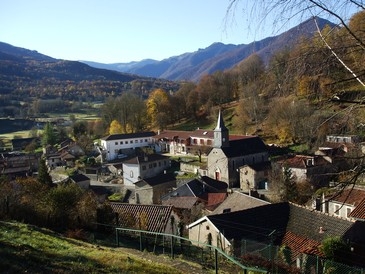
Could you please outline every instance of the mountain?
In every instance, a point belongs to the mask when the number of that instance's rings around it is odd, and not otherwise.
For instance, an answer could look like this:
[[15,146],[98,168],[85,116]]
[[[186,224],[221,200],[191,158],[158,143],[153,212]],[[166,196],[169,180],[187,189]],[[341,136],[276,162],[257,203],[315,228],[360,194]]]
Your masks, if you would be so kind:
[[[208,47],[191,53],[186,53],[159,61],[149,59],[138,62],[123,63],[105,64],[83,61],[81,61],[91,66],[146,76],[174,80],[187,80],[198,81],[203,75],[213,73],[218,70],[225,70],[233,67],[254,53],[258,54],[263,60],[266,65],[273,54],[280,49],[293,46],[302,37],[312,37],[317,30],[314,20],[311,18],[295,27],[279,35],[267,38],[247,44],[236,45],[219,43],[215,43]],[[329,21],[321,18],[316,18],[318,24],[321,29],[327,25],[333,27],[336,25]]]
[[92,93],[101,98],[110,92],[115,94],[119,94],[125,91],[130,91],[140,83],[143,88],[147,92],[156,88],[164,88],[167,90],[176,90],[178,85],[170,81],[162,79],[155,79],[148,77],[102,68],[96,68],[80,62],[57,59],[42,54],[34,51],[14,46],[6,43],[0,42],[0,95],[6,94],[13,96],[5,99],[0,96],[0,104],[1,100],[18,99],[17,96],[37,96],[53,98],[60,94],[66,95],[73,99],[80,99],[80,94],[88,94]]

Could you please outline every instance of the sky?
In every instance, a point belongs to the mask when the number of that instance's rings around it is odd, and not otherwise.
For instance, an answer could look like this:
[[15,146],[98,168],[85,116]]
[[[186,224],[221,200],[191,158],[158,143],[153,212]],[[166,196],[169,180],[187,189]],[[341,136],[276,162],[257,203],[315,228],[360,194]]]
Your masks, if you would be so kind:
[[251,21],[249,16],[243,16],[250,11],[244,6],[237,6],[234,11],[227,15],[227,9],[231,0],[79,0],[0,0],[0,41],[19,47],[37,51],[43,54],[56,58],[70,60],[81,60],[105,63],[122,63],[141,60],[149,58],[159,60],[204,48],[216,42],[227,44],[247,44],[254,41],[258,41],[266,37],[279,34],[300,22],[293,21],[282,28],[274,28],[272,23],[258,24],[259,20]]

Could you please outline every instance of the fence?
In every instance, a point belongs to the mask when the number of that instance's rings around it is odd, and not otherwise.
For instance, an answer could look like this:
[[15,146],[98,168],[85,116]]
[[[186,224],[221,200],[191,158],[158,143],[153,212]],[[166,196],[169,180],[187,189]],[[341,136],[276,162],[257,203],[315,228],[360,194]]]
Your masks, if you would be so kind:
[[152,252],[157,255],[163,254],[175,258],[177,257],[198,263],[208,269],[215,270],[215,273],[219,273],[224,270],[224,273],[258,274],[263,273],[281,274],[285,273],[294,274],[365,274],[365,269],[355,267],[324,259],[317,256],[302,254],[294,261],[288,260],[278,246],[264,244],[247,240],[243,240],[238,244],[236,244],[232,254],[228,254],[216,247],[205,243],[197,242],[176,235],[110,226],[98,224],[103,233],[94,233],[94,240],[108,242],[112,245],[137,249],[141,251],[145,251]]

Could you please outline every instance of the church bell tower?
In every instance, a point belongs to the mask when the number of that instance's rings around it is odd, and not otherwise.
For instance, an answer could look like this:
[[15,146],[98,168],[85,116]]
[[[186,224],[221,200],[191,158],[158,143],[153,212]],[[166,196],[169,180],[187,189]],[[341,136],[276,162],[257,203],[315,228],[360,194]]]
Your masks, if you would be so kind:
[[221,110],[219,110],[217,125],[215,129],[214,130],[214,147],[216,148],[229,147],[229,130],[225,127],[223,119],[221,112]]

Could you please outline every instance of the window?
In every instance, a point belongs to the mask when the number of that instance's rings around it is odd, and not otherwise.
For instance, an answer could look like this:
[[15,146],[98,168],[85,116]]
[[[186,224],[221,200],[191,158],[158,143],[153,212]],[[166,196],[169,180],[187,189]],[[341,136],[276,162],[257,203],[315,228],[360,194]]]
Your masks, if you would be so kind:
[[130,171],[130,178],[133,178],[133,171]]
[[161,167],[161,162],[158,162],[159,167]]
[[120,141],[120,145],[123,145],[123,141]]
[[157,167],[157,163],[153,163],[153,167]]
[[146,139],[143,140],[146,142],[148,142],[148,140]]
[[350,217],[349,216],[352,210],[350,207],[347,207],[346,210],[346,217]]
[[208,146],[212,145],[212,140],[207,140],[207,144]]
[[150,162],[149,167],[150,168],[152,168],[152,164]]
[[133,141],[133,140],[131,140],[130,142],[132,145]]
[[229,208],[225,209],[223,209],[223,213],[227,213],[231,212],[231,209]]
[[118,142],[115,142],[115,145],[118,145]]
[[135,140],[135,143],[138,143],[138,140]]
[[128,141],[125,141],[125,144],[128,144]]
[[340,211],[339,213],[340,209],[340,206],[339,205],[335,205],[334,208],[334,214],[336,215],[340,215]]
[[142,169],[143,171],[146,170],[146,166],[144,165],[142,165]]
[[204,139],[200,139],[200,145],[204,145]]
[[139,142],[142,143],[143,141],[141,138]]
[[194,138],[193,140],[193,144],[197,144],[197,139]]

